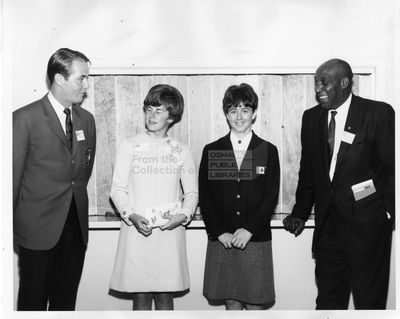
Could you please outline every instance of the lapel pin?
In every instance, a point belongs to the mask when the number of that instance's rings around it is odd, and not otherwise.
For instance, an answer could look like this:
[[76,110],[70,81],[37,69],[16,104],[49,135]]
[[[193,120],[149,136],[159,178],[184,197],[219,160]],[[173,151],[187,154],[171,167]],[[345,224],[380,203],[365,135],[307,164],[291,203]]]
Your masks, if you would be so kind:
[[265,167],[263,166],[257,166],[256,169],[256,174],[263,175],[265,174]]

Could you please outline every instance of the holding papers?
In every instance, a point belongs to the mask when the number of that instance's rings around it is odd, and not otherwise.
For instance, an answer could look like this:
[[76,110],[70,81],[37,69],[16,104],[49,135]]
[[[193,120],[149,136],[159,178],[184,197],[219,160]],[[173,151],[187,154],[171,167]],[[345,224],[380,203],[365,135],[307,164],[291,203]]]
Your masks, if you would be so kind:
[[173,202],[175,203],[171,203],[153,207],[150,207],[145,210],[145,214],[144,216],[149,222],[148,228],[149,227],[159,227],[166,224],[169,220],[164,218],[163,219],[163,215],[174,215],[180,213],[181,209],[181,202]]
[[356,201],[357,201],[366,197],[376,192],[375,186],[374,185],[372,179],[370,179],[368,180],[358,184],[356,184],[351,187]]

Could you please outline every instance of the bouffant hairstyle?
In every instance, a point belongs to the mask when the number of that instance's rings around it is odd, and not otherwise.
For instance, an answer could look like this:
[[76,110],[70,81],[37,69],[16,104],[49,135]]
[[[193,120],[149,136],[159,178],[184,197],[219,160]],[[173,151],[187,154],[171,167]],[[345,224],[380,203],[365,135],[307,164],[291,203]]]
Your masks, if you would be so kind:
[[143,103],[143,111],[146,111],[147,106],[152,106],[156,107],[164,105],[166,109],[169,113],[169,118],[174,121],[168,126],[170,127],[177,123],[181,120],[183,114],[184,108],[184,101],[183,97],[179,91],[175,87],[165,84],[159,84],[152,87],[149,91]]

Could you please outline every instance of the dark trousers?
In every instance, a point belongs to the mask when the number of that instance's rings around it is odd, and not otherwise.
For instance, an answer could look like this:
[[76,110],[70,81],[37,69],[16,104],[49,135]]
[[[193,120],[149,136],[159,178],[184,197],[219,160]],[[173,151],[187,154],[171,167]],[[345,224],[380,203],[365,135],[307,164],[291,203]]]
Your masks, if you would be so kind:
[[380,221],[380,230],[374,231],[373,235],[363,237],[365,229],[361,228],[355,231],[353,226],[349,223],[340,222],[331,214],[324,223],[320,233],[315,251],[315,257],[316,265],[315,272],[318,290],[318,296],[316,300],[316,310],[347,310],[351,291],[353,295],[355,309],[385,309],[386,305],[389,279],[391,244],[392,233],[390,221]]
[[72,200],[67,219],[59,241],[54,247],[48,250],[33,250],[20,247],[19,254],[20,280],[17,310],[74,310],[75,308],[77,291],[83,267],[86,247],[83,242],[75,201],[73,198]]

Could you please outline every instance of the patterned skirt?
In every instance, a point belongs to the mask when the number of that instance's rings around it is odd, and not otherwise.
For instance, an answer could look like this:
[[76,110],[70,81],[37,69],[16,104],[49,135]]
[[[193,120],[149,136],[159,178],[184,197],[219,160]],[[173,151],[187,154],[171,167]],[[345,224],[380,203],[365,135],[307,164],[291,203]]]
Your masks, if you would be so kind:
[[206,298],[212,300],[223,300],[230,299],[239,301],[243,303],[250,304],[260,305],[272,303],[275,299],[272,252],[272,248],[271,241],[259,242],[249,242],[244,250],[234,248],[230,249],[226,249],[219,241],[210,241],[209,239],[207,248],[205,269],[203,293]]

